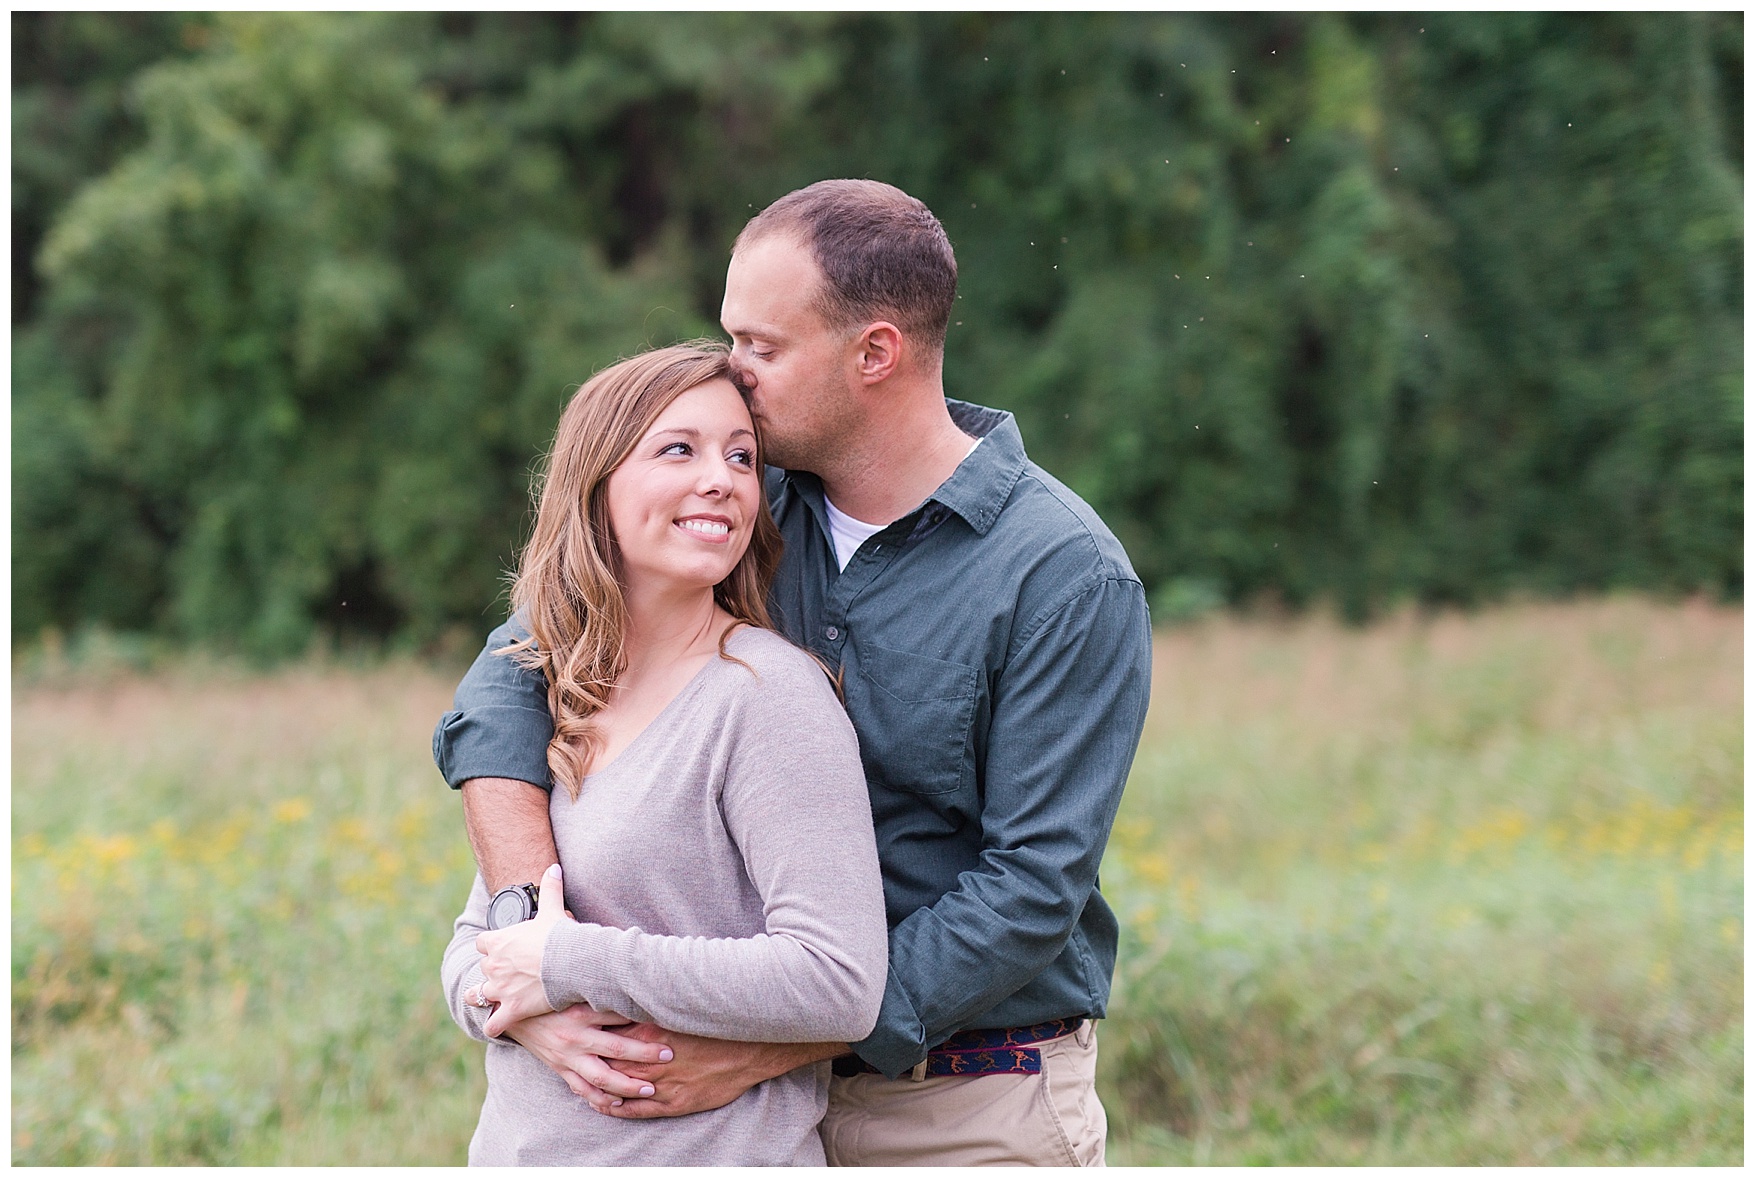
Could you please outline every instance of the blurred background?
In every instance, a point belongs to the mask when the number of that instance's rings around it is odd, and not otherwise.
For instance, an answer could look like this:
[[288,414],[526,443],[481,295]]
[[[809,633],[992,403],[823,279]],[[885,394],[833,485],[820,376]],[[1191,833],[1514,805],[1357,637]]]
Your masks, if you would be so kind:
[[753,211],[816,178],[870,175],[920,196],[945,223],[962,271],[945,364],[950,395],[1012,410],[1033,457],[1088,499],[1127,545],[1160,626],[1153,713],[1103,877],[1127,924],[1102,1076],[1115,1162],[1739,1163],[1742,1159],[1743,14],[61,14],[12,14],[13,1161],[21,1163],[459,1162],[481,1098],[480,1055],[442,1011],[436,961],[473,870],[454,802],[426,760],[426,736],[464,663],[504,611],[504,578],[529,525],[529,480],[572,388],[613,359],[716,328],[728,246]]
[[178,16],[19,13],[14,19],[14,636],[98,623],[284,655],[321,633],[440,643],[451,626],[478,640],[527,522],[528,478],[572,386],[628,351],[715,330],[729,244],[750,214],[791,189],[825,176],[876,176],[922,198],[943,220],[960,258],[963,293],[947,351],[947,388],[1017,413],[1032,454],[1098,508],[1171,613],[1223,602],[1332,600],[1354,618],[1399,601],[1472,602],[1508,593],[1640,587],[1738,597],[1742,581],[1742,22],[1738,15],[1007,16],[650,14]]

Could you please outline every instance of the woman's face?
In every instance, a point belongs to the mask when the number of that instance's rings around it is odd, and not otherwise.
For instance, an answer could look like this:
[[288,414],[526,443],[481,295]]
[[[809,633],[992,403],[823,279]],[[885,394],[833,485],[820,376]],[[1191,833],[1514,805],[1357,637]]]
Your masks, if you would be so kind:
[[752,421],[739,392],[728,379],[714,379],[682,393],[659,416],[606,483],[609,521],[620,549],[622,573],[630,594],[710,588],[726,578],[748,547],[762,492]]

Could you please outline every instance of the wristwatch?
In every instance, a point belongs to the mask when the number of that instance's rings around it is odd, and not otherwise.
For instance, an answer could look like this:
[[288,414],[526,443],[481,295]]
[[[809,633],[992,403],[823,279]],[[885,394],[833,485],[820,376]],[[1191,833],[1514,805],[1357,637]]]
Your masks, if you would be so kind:
[[487,927],[491,930],[503,929],[533,918],[538,912],[538,890],[536,884],[524,883],[500,889],[491,898],[487,914]]

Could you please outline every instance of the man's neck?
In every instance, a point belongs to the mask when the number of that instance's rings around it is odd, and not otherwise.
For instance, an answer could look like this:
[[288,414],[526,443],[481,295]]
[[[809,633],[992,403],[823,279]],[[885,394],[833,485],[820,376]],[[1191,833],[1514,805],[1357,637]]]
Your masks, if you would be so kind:
[[957,427],[950,417],[942,391],[935,389],[932,396],[912,396],[904,411],[873,414],[870,428],[818,472],[826,495],[840,511],[868,524],[887,524],[907,514],[929,497],[956,469],[969,452],[975,440]]

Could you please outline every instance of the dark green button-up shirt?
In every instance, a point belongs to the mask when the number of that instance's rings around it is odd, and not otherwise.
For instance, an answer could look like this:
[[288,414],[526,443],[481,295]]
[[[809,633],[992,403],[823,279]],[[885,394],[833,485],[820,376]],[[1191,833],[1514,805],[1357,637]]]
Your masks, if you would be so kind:
[[[982,442],[925,504],[866,540],[843,572],[836,567],[819,480],[803,472],[768,471],[769,500],[787,547],[769,602],[782,633],[839,667],[868,780],[891,930],[889,978],[879,1023],[857,1052],[888,1075],[897,1076],[958,1030],[1017,1026],[1104,1013],[1116,954],[1117,922],[1097,887],[1097,870],[1143,725],[1149,691],[1151,638],[1142,588],[1116,538],[1079,498],[1027,458],[1011,414],[951,401],[953,420]],[[549,787],[545,748],[552,732],[542,679],[493,654],[513,634],[510,622],[492,634],[434,735],[434,756],[451,786],[481,776],[509,777]]]

